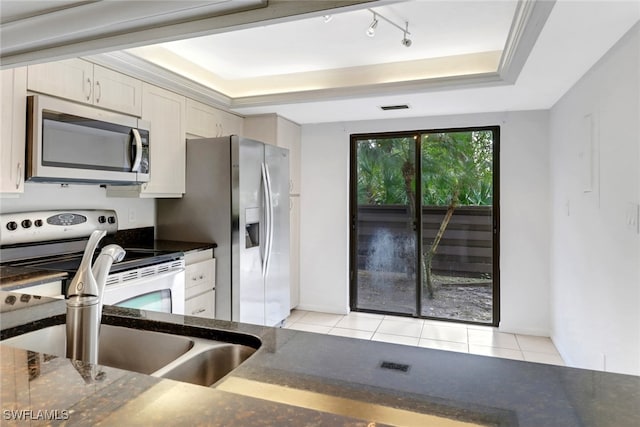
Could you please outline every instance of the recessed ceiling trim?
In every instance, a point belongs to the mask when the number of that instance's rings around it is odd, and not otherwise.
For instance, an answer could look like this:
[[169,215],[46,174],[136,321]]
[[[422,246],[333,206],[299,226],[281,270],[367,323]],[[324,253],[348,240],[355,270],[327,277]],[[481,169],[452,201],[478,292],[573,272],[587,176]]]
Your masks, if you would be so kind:
[[[1,26],[0,68],[6,68],[118,50],[206,35],[312,16],[320,16],[336,9],[343,11],[365,8],[376,0],[336,0],[314,1],[266,0],[249,0],[242,2],[201,2],[211,3],[210,7],[204,6],[200,9],[201,14],[192,14],[178,21],[168,13],[152,25],[143,17],[139,17],[140,22],[129,22],[125,31],[119,26],[116,31],[105,31],[104,27],[93,28],[92,14],[101,13],[95,9],[101,7],[109,13],[124,15],[113,24],[126,22],[126,2],[89,2],[73,8],[14,21]],[[40,37],[42,28],[55,28],[46,38]],[[146,7],[161,6],[164,2],[144,2]],[[76,28],[71,29],[64,22],[74,22]],[[69,13],[74,9],[75,13],[72,19]],[[228,8],[219,8],[224,4]]]
[[503,52],[498,71],[503,79],[508,82],[514,83],[519,75],[537,40],[555,4],[555,0],[542,1],[538,0],[520,0],[517,6],[514,19]]
[[311,90],[278,94],[254,96],[232,98],[230,108],[242,108],[319,101],[339,100],[357,97],[365,98],[386,95],[412,94],[422,92],[493,86],[498,86],[506,84],[496,71],[474,75],[447,77],[410,81],[396,82],[338,88]]
[[123,52],[94,56],[89,59],[124,73],[129,74],[201,101],[226,109],[242,108],[319,101],[348,99],[354,97],[372,97],[384,95],[406,94],[462,88],[472,88],[514,84],[556,1],[524,0],[517,9],[505,49],[498,63],[496,72],[481,72],[465,75],[418,79],[396,82],[370,83],[336,88],[325,88],[302,90],[292,90],[288,92],[242,96],[220,92],[221,88],[216,90],[130,54]]

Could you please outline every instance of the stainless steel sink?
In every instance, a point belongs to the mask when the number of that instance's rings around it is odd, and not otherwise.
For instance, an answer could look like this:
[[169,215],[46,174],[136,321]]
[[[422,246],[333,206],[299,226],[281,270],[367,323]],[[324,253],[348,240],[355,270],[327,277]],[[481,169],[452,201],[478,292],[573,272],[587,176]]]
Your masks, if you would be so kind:
[[160,377],[206,386],[211,386],[238,366],[256,351],[254,348],[238,344],[229,344],[225,343],[211,347],[181,361],[177,361],[164,369],[159,374]]
[[[138,329],[102,324],[100,329],[98,363],[102,365],[169,379],[206,386],[210,386],[237,367],[257,350],[253,347],[225,342]],[[62,324],[45,328],[3,340],[0,344],[4,344],[19,348],[62,357],[66,356],[66,325]]]
[[[194,345],[194,341],[187,337],[151,331],[102,324],[100,331],[98,364],[146,374],[151,374],[189,351]],[[63,324],[45,328],[7,339],[1,343],[16,347],[62,357],[66,356],[66,326]]]

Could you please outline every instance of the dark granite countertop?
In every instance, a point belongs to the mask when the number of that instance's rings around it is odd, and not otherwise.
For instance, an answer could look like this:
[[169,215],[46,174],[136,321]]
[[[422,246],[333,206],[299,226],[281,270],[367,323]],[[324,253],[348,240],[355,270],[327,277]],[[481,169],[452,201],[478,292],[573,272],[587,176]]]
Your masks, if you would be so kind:
[[[135,249],[150,251],[166,252],[167,253],[174,252],[181,255],[188,252],[212,249],[218,246],[214,243],[208,242],[190,242],[163,240],[155,240],[152,238],[153,234],[153,229],[151,226],[150,230],[145,229],[137,230],[124,230],[114,237],[110,236],[105,240],[105,244],[112,243],[117,243],[130,250]],[[54,270],[45,270],[37,269],[27,266],[17,266],[16,263],[7,263],[0,266],[0,290],[9,291],[16,291],[24,287],[37,285],[59,280],[63,280],[68,277],[68,273]]]
[[0,266],[0,290],[17,290],[24,287],[37,285],[65,279],[67,277],[67,273],[58,271],[44,270],[35,270],[24,267],[6,266]]
[[[384,425],[450,426],[461,425],[540,426],[631,426],[640,424],[640,377],[562,367],[288,330],[106,306],[103,323],[213,338],[235,333],[249,334],[232,337],[240,342],[258,337],[263,341],[260,349],[240,366],[210,388],[104,367],[101,380],[86,383],[66,358],[53,358],[0,344],[2,375],[0,393],[4,425],[11,410],[31,410],[31,416],[36,417],[39,411],[58,411],[58,425],[206,425],[235,426],[271,425],[285,426]],[[1,313],[2,339],[46,326],[64,322],[65,302],[49,299],[45,304]],[[390,362],[389,367],[407,369],[382,369],[381,362]],[[5,300],[9,293],[0,292],[0,300]]]

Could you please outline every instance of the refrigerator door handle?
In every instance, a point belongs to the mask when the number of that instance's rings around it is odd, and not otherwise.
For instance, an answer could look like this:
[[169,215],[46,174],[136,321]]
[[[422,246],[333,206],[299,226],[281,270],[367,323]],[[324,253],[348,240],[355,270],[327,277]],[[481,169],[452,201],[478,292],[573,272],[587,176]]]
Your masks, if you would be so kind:
[[261,233],[264,237],[261,241],[260,246],[260,250],[262,265],[262,274],[263,280],[266,276],[266,262],[267,250],[268,230],[267,207],[268,202],[267,201],[268,197],[267,192],[267,183],[265,165],[264,163],[261,163],[261,182],[263,193],[263,210],[264,225],[261,225]]
[[268,203],[268,220],[267,236],[268,236],[265,274],[266,275],[271,262],[271,256],[273,243],[274,227],[273,220],[274,222],[274,215],[273,198],[271,180],[269,169],[268,165],[265,164],[266,184],[267,182],[268,195],[267,199]]
[[270,252],[270,240],[271,216],[272,212],[271,207],[271,203],[269,179],[266,164],[262,162],[261,167],[264,203],[263,207],[264,209],[264,238],[261,244],[262,264],[262,275],[264,279],[267,274],[268,263]]

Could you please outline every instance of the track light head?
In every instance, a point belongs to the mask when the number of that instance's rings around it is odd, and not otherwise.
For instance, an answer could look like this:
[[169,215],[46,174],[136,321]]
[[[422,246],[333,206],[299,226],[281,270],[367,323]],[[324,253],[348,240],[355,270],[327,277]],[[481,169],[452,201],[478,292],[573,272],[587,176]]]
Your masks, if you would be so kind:
[[375,35],[375,30],[378,24],[378,20],[376,15],[374,13],[374,17],[372,22],[368,28],[366,32],[367,36],[372,37],[376,36]]
[[403,38],[401,42],[402,45],[408,48],[409,47],[411,46],[412,42],[411,40],[407,38],[407,35],[411,33],[409,33],[408,24],[409,26],[408,22],[405,22],[405,28],[403,32]]

